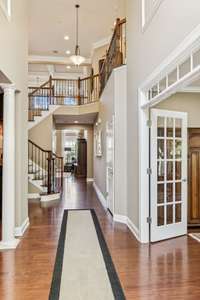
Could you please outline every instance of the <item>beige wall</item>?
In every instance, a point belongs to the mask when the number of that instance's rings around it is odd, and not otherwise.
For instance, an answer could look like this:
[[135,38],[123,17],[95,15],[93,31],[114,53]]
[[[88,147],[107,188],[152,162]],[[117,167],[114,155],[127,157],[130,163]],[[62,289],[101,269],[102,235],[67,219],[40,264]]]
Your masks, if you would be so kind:
[[200,110],[200,93],[177,93],[164,101],[160,103],[156,106],[156,108],[169,110],[173,110],[183,112],[187,112],[188,114],[188,127],[191,128],[200,127],[200,118],[199,114]]
[[52,150],[52,146],[53,130],[53,115],[49,115],[49,116],[45,118],[45,119],[35,126],[29,130],[29,139],[45,150]]
[[196,0],[175,0],[162,1],[161,5],[150,23],[148,28],[143,33],[141,26],[141,0],[127,0],[127,52],[128,80],[127,119],[128,141],[127,148],[128,166],[127,164],[128,192],[128,216],[136,227],[139,227],[139,165],[138,128],[138,88],[151,73],[180,43],[199,23],[200,1]]
[[99,72],[99,61],[100,59],[104,59],[106,56],[106,52],[109,46],[109,44],[95,49],[94,50],[92,57],[92,66],[94,70],[94,74],[98,74]]
[[16,226],[20,226],[24,222],[28,215],[28,204],[27,200],[28,186],[28,166],[27,159],[28,155],[27,150],[27,119],[28,111],[27,84],[28,68],[27,64],[28,48],[28,31],[27,17],[28,13],[27,8],[28,1],[24,0],[17,1],[13,0],[12,3],[12,17],[10,22],[8,22],[0,7],[0,70],[15,84],[18,91],[20,92],[16,95]]
[[91,125],[58,125],[56,126],[57,132],[57,151],[60,153],[62,153],[62,149],[59,149],[59,148],[62,144],[61,140],[62,130],[82,130],[87,130],[87,171],[87,178],[93,178],[93,155],[94,151],[93,142],[93,126]]

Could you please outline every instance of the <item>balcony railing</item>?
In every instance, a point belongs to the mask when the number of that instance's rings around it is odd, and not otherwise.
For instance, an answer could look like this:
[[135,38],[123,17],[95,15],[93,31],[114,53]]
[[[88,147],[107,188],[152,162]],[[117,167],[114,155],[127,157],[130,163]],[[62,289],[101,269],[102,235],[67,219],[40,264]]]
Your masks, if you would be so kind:
[[29,121],[33,121],[35,116],[41,116],[42,111],[48,110],[50,105],[83,105],[93,103],[99,100],[99,93],[100,89],[99,82],[99,75],[95,75],[93,76],[76,80],[62,79],[58,79],[50,77],[48,81],[39,87],[37,88],[29,87]]
[[105,60],[103,61],[101,65],[99,74],[100,84],[100,94],[101,94],[106,85],[107,82],[114,68],[118,67],[122,65],[126,64],[126,19],[121,20],[117,18],[114,31],[109,48],[107,52]]

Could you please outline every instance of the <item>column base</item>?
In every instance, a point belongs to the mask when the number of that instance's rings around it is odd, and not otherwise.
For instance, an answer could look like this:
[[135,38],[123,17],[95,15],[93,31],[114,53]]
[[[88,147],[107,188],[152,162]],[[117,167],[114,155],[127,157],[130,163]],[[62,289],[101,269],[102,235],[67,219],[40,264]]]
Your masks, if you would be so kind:
[[1,241],[0,244],[0,251],[3,250],[7,250],[16,249],[20,241],[19,239],[14,239],[11,241]]

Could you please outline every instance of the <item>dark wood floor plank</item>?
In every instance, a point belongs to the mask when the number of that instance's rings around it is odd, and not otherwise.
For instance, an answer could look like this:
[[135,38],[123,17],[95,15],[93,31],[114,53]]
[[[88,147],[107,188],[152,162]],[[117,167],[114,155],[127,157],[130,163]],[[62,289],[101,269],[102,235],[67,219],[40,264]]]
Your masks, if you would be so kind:
[[154,244],[150,246],[146,245],[140,245],[130,232],[125,225],[113,223],[112,218],[109,213],[104,210],[98,201],[95,193],[91,184],[86,184],[83,180],[65,183],[65,198],[61,203],[42,204],[36,200],[29,201],[29,213],[31,225],[25,235],[16,251],[0,252],[0,299],[5,300],[48,300],[55,258],[63,212],[64,208],[94,208],[96,212],[121,282],[128,300],[169,300],[195,300],[200,299],[200,243],[186,236]]

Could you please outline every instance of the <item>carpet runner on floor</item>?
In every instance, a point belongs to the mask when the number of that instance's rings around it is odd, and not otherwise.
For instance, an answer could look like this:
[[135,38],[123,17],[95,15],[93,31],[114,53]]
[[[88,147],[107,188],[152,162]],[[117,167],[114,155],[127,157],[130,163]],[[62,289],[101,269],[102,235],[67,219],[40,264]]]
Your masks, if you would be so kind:
[[123,291],[114,266],[107,246],[97,218],[94,210],[65,210],[62,223],[55,264],[49,300],[124,300],[125,298]]

